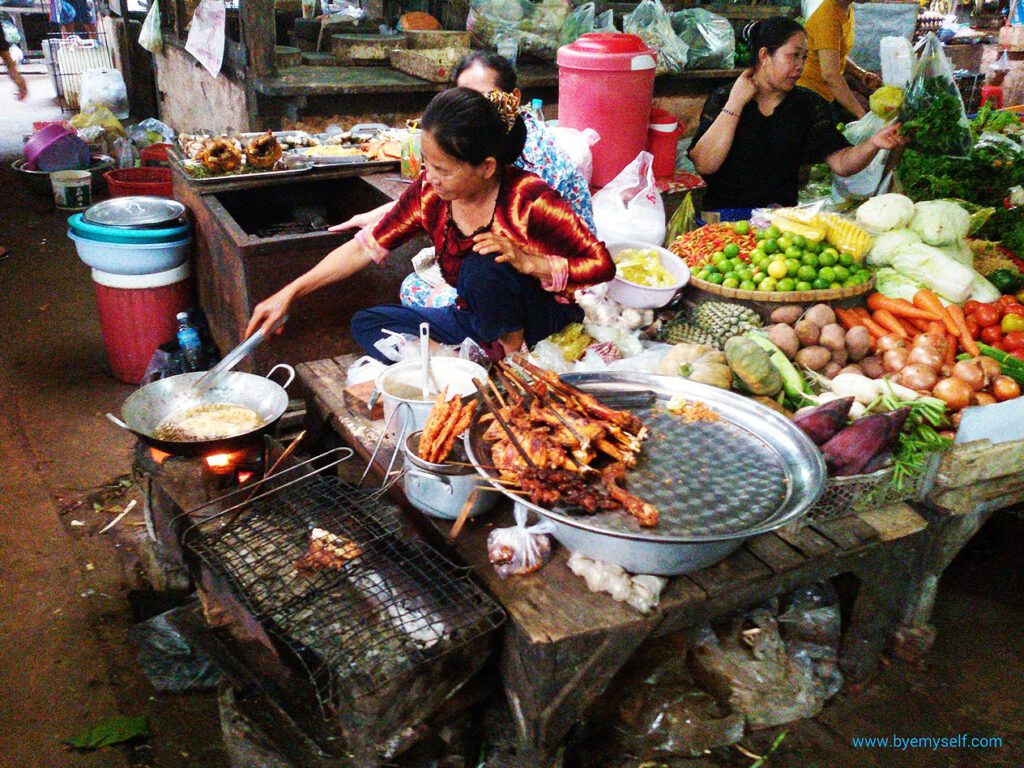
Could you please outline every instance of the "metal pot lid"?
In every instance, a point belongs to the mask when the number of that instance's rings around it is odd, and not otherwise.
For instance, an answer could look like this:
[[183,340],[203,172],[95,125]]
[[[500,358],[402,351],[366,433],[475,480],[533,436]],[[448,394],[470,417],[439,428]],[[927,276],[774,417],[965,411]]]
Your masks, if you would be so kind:
[[153,228],[165,225],[176,224],[185,214],[185,206],[179,202],[172,199],[152,196],[129,196],[113,198],[93,205],[84,212],[83,218],[86,222],[97,225],[128,229]]

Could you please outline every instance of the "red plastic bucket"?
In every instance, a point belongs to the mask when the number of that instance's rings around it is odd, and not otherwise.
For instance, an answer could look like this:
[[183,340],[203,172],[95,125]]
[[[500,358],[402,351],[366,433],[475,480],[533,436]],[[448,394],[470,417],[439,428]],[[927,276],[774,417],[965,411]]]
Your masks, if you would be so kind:
[[590,127],[600,135],[600,140],[592,146],[593,164],[592,186],[601,187],[608,183],[647,146],[648,122],[651,107],[657,55],[638,36],[618,33],[589,33],[558,50],[559,82],[558,120],[560,126],[581,130]]
[[104,174],[111,197],[136,196],[156,196],[173,198],[173,181],[172,172],[169,167],[135,167],[108,171]]
[[652,168],[655,176],[660,178],[671,175],[675,170],[675,163],[679,137],[684,133],[684,128],[675,116],[664,110],[653,108],[651,112],[647,142],[647,149],[653,156]]
[[114,376],[125,383],[139,384],[153,354],[160,345],[175,338],[177,327],[176,315],[191,306],[191,267],[187,262],[174,269],[147,275],[122,275],[92,270],[93,279],[102,335],[109,363]]

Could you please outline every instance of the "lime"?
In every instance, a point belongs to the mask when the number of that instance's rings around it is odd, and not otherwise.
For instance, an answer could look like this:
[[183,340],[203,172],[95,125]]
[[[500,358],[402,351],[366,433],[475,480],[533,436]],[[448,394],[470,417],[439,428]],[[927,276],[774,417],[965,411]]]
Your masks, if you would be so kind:
[[803,265],[811,267],[815,269],[819,266],[819,257],[814,254],[805,252],[801,260]]
[[824,247],[821,243],[808,242],[807,246],[804,250],[817,254],[821,253]]
[[796,276],[802,281],[805,281],[809,282],[813,280],[817,277],[817,271],[813,266],[805,265],[800,266]]
[[746,267],[735,271],[740,280],[744,282],[752,280],[753,272],[749,267]]
[[771,225],[765,231],[765,235],[767,239],[776,239],[781,236],[782,232],[777,226]]
[[737,283],[739,282],[738,274],[734,271],[729,271],[724,274],[724,281],[733,280]]
[[708,278],[708,282],[715,284],[721,284],[724,278],[722,274],[718,273],[712,273]]
[[749,255],[749,259],[751,263],[756,263],[761,259],[767,256],[767,255],[759,246],[751,251]]
[[712,255],[711,260],[713,264],[718,264],[727,258],[723,251],[717,251]]
[[839,256],[839,264],[845,267],[849,267],[854,264],[854,258],[851,254],[843,252]]
[[734,258],[740,254],[740,250],[739,246],[734,243],[731,243],[726,245],[723,249],[724,254],[730,258]]
[[762,244],[761,249],[767,254],[773,254],[779,251],[779,242],[774,239],[766,239]]
[[772,292],[776,290],[777,283],[775,279],[771,277],[767,277],[759,283],[757,290],[764,292]]
[[785,261],[773,261],[768,267],[767,271],[769,276],[772,278],[778,279],[786,277],[788,273],[787,267]]
[[830,253],[826,250],[819,255],[819,265],[823,267],[833,267],[837,262],[837,257]]
[[747,266],[747,262],[742,259],[738,258],[733,258],[729,261],[732,271],[737,271]]
[[834,258],[838,259],[839,254],[837,250],[833,247],[830,246],[823,249],[820,253],[827,253],[834,257]]
[[719,265],[711,263],[704,268],[710,273],[717,273],[722,271]]
[[782,292],[786,292],[795,290],[796,282],[792,279],[787,277],[778,281],[776,288],[776,290]]
[[836,280],[842,282],[846,280],[851,276],[851,272],[847,267],[840,265],[833,267],[834,271]]
[[752,281],[758,286],[767,276],[765,272],[759,270],[755,272],[752,276]]
[[739,280],[734,277],[727,277],[721,283],[722,287],[729,288],[738,288],[739,284]]
[[852,276],[843,282],[843,287],[853,287],[860,284],[856,277]]
[[867,270],[861,269],[854,273],[854,276],[862,283],[869,281],[871,277],[871,273]]
[[784,251],[791,247],[793,244],[792,238],[787,234],[777,238],[777,242],[779,249]]
[[697,279],[704,280],[706,281],[711,273],[707,268],[699,270],[696,274]]
[[833,283],[836,279],[836,273],[833,267],[829,266],[825,266],[820,269],[818,273],[819,278],[827,283]]
[[733,229],[735,233],[741,235],[745,235],[749,233],[750,229],[750,225],[748,221],[742,220],[744,221],[738,221],[733,225]]
[[787,268],[787,273],[789,277],[797,277],[802,265],[798,259],[794,258],[790,258],[785,261]]
[[829,287],[832,289],[838,289],[842,287],[842,283],[841,283],[837,281],[833,281],[830,285]]
[[787,258],[793,258],[797,259],[801,258],[803,254],[803,250],[795,245],[793,245],[786,249],[785,254]]
[[752,280],[745,280],[740,283],[739,288],[742,290],[752,291],[756,290],[757,286]]
[[797,247],[802,249],[806,248],[808,242],[807,238],[801,235],[797,235],[793,237],[793,244]]
[[766,236],[764,230],[756,230],[754,234],[755,234],[755,239],[759,241],[763,241]]
[[823,290],[828,289],[829,283],[819,277],[813,280],[811,284],[813,290]]
[[809,291],[813,289],[811,282],[802,280],[797,282],[795,286],[795,290],[800,291]]

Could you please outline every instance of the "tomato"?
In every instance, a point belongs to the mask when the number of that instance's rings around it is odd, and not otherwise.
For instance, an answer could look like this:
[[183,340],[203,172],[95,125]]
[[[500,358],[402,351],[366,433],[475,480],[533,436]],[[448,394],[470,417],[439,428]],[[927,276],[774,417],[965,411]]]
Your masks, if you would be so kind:
[[994,304],[980,304],[971,317],[976,319],[981,328],[986,328],[990,326],[999,324],[1001,315],[1000,308]]
[[1013,352],[1019,350],[1024,351],[1024,331],[1015,331],[1005,335],[1003,341],[1004,348],[1009,352]]
[[1024,331],[1024,313],[1009,313],[1003,315],[1000,325],[1002,331],[1006,334],[1014,332]]
[[965,316],[969,316],[977,310],[983,303],[973,300],[969,300],[964,303],[962,308]]
[[979,338],[980,326],[977,318],[973,315],[968,315],[965,319],[965,324],[972,339],[976,339]]
[[1009,355],[1020,360],[1024,361],[1024,350],[1014,350],[1008,352]]
[[993,303],[998,306],[1000,310],[1007,305],[1012,304],[1018,303],[1017,297],[1011,294],[1007,294],[1002,296],[997,300]]
[[1024,290],[1023,290],[1016,292],[1016,298],[1019,302],[1024,303]]
[[1002,342],[1004,335],[1000,325],[992,325],[981,330],[980,335],[980,340],[991,346],[995,346]]
[[1011,304],[1008,304],[1003,307],[1001,311],[1001,316],[1012,314],[1024,316],[1024,305],[1015,303]]

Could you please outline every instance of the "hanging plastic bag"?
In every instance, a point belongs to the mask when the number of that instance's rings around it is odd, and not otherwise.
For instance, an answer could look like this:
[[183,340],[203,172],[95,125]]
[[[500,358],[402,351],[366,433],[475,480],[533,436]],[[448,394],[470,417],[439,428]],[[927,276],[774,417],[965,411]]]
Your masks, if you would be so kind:
[[614,25],[614,11],[610,9],[598,14],[595,18],[593,32],[599,32],[614,33],[619,31]]
[[937,155],[966,156],[970,150],[972,142],[969,123],[961,96],[956,86],[951,66],[938,39],[931,33],[926,37],[910,84],[905,94],[899,118],[902,134],[911,138],[910,148],[922,152]]
[[533,4],[530,11],[520,24],[520,50],[546,60],[554,61],[559,46],[562,29],[571,10],[569,0],[541,0]]
[[648,46],[657,51],[657,73],[681,73],[686,69],[688,58],[688,46],[675,33],[671,19],[660,0],[642,0],[633,11],[623,17],[623,32],[639,36]]
[[734,65],[736,46],[735,34],[730,20],[702,8],[688,8],[676,12],[671,15],[672,26],[677,35],[688,47],[687,69],[732,69]]
[[145,49],[154,54],[162,53],[163,45],[161,30],[161,17],[158,3],[154,0],[146,16],[141,29],[138,42]]
[[[891,179],[891,172],[887,176],[885,169],[890,153],[886,150],[880,150],[865,169],[848,177],[833,175],[833,197],[845,199],[857,199],[870,197],[887,190]],[[872,112],[868,112],[863,118],[847,125],[844,134],[845,138],[855,146],[866,141],[888,123],[883,118]]]
[[593,159],[591,147],[600,140],[600,135],[590,127],[580,131],[569,127],[553,126],[548,128],[558,145],[566,154],[579,171],[587,183],[591,181],[593,169]]
[[127,90],[123,75],[117,69],[103,69],[97,68],[84,71],[81,76],[80,106],[84,110],[96,106],[105,106],[119,119],[126,119],[129,115]]
[[912,76],[915,62],[915,56],[910,41],[903,37],[888,36],[881,39],[879,44],[882,81],[887,85],[902,88],[906,88]]
[[471,35],[473,47],[496,49],[497,39],[502,32],[506,35],[512,32],[517,33],[524,18],[533,10],[528,0],[471,0],[466,26]]
[[636,241],[658,245],[663,242],[666,228],[663,200],[657,188],[652,168],[653,156],[647,152],[641,152],[634,161],[625,168],[607,185],[592,197],[594,218],[599,239],[609,243]]
[[70,123],[76,130],[81,131],[93,127],[99,127],[107,134],[107,138],[112,140],[117,137],[124,137],[126,132],[122,124],[106,106],[97,105],[82,110],[80,113],[71,118]]
[[527,526],[527,509],[518,503],[514,509],[515,527],[493,529],[488,537],[487,546],[489,560],[495,567],[496,573],[502,578],[525,575],[540,569],[550,559],[552,547],[549,534],[553,533],[555,529],[550,521],[544,520],[532,526]]
[[594,2],[586,2],[572,10],[567,16],[563,24],[560,36],[560,44],[565,45],[570,44],[583,35],[594,31],[596,8]]

